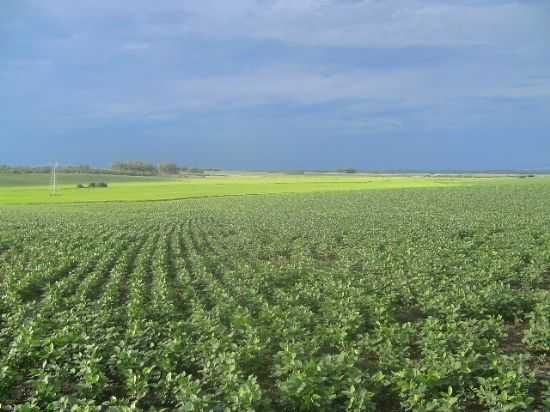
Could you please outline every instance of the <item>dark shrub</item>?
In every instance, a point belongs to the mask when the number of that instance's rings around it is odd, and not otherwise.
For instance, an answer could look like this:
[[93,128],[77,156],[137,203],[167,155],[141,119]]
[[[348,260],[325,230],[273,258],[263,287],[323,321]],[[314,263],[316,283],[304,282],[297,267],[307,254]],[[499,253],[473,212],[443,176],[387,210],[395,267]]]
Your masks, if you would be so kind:
[[81,183],[80,182],[77,186],[77,188],[82,189],[80,188],[85,188],[86,186]]
[[105,182],[98,182],[97,184],[96,182],[96,187],[104,188],[108,187],[108,184]]
[[91,182],[90,184],[89,182],[88,188],[94,188],[96,187],[96,183],[95,182]]

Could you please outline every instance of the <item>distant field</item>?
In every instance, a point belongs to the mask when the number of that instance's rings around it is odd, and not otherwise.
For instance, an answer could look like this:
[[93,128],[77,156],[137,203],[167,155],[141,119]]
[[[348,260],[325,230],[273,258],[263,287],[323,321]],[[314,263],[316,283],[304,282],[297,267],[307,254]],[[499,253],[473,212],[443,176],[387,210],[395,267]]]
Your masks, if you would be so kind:
[[[66,185],[75,185],[79,183],[86,184],[92,182],[105,182],[109,183],[113,182],[150,182],[172,180],[168,177],[156,177],[129,176],[123,175],[123,176],[104,174],[92,174],[60,173],[57,176],[59,183]],[[4,174],[0,173],[0,190],[6,187],[29,186],[46,186],[50,184],[50,175],[42,173],[14,174],[15,173]]]
[[[251,194],[296,193],[398,188],[438,187],[512,181],[520,179],[509,177],[486,177],[482,178],[466,177],[376,176],[315,176],[251,175],[199,178],[163,178],[99,175],[62,175],[58,176],[59,188],[59,195],[50,196],[49,175],[31,174],[28,175],[0,175],[0,204],[59,203],[68,203],[118,201],[165,200],[198,197],[221,196]],[[104,181],[109,183],[109,188],[79,189],[75,186],[79,183],[93,182]]]

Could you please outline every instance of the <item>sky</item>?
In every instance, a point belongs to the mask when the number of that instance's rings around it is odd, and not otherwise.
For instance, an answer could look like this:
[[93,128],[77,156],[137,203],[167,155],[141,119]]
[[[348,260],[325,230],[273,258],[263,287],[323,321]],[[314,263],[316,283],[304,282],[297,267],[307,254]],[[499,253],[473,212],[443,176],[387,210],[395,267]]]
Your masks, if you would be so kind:
[[0,17],[0,164],[76,164],[109,165],[112,160],[141,159],[153,162],[174,161],[188,166],[242,169],[326,169],[346,167],[365,169],[435,169],[439,170],[550,169],[550,0],[187,0],[1,0]]

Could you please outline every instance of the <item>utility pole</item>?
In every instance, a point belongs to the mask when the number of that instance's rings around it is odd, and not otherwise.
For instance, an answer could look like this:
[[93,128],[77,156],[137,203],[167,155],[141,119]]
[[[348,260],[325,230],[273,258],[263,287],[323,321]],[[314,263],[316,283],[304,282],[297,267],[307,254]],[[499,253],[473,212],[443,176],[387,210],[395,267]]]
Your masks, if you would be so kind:
[[58,168],[58,164],[57,162],[52,166],[51,177],[51,195],[55,195],[54,196],[57,194],[57,190],[56,171],[57,166]]

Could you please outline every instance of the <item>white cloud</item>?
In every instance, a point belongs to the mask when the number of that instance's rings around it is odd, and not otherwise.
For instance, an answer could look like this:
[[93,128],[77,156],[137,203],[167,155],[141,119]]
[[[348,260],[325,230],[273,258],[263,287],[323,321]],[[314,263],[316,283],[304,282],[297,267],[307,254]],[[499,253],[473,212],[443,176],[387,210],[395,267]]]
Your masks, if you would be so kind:
[[[101,114],[106,117],[156,117],[179,112],[219,109],[236,109],[271,104],[307,105],[356,101],[363,101],[358,110],[365,113],[391,110],[395,111],[444,106],[460,101],[477,100],[483,98],[550,98],[550,79],[534,79],[525,81],[505,75],[479,76],[479,66],[461,66],[453,71],[443,68],[429,68],[414,70],[394,70],[389,72],[358,70],[326,75],[319,71],[307,71],[297,68],[283,66],[266,70],[219,76],[208,76],[175,80],[165,79],[143,89],[123,91],[114,97],[106,90],[94,100],[97,104],[89,113]],[[463,75],[469,76],[469,83],[460,82]]]
[[146,0],[106,1],[81,0],[77,2],[61,0],[47,2],[32,0],[37,7],[61,20],[103,18],[107,16],[123,16],[127,19],[131,19],[150,35],[176,36],[187,32],[211,37],[270,39],[295,44],[322,46],[394,47],[419,46],[450,46],[520,44],[528,40],[542,44],[545,34],[550,35],[548,24],[549,12],[537,2],[508,1],[477,4],[469,2],[447,2],[424,0],[365,0],[361,1],[315,0],[199,0],[151,2]]
[[[33,0],[35,7],[73,31],[72,36],[53,39],[48,52],[56,55],[59,70],[65,65],[81,67],[88,63],[104,69],[105,82],[88,85],[79,81],[70,91],[61,77],[48,84],[47,77],[39,77],[42,95],[62,93],[61,111],[72,115],[96,119],[145,117],[152,119],[166,119],[180,112],[249,107],[267,104],[323,104],[354,100],[363,101],[362,110],[368,114],[370,105],[396,110],[444,106],[463,100],[485,98],[550,98],[550,78],[536,78],[542,71],[532,60],[492,62],[490,57],[476,61],[447,62],[419,67],[398,64],[390,70],[374,70],[343,65],[329,72],[324,68],[284,61],[279,63],[238,65],[225,75],[201,75],[165,70],[170,63],[170,51],[165,51],[155,65],[141,59],[139,65],[151,74],[124,77],[124,55],[119,61],[119,54],[156,50],[166,37],[174,38],[174,45],[188,33],[221,39],[227,47],[243,38],[279,40],[286,43],[316,46],[404,47],[421,45],[464,46],[483,44],[509,54],[514,50],[522,59],[533,54],[548,28],[544,12],[535,2],[495,2],[480,4],[423,0],[346,1],[326,0],[200,0],[151,2],[147,0],[122,1],[118,2],[91,0],[72,1],[62,0],[47,2]],[[118,22],[123,16],[125,25],[107,26],[114,34],[97,22]],[[393,119],[382,118],[377,124],[397,128]],[[50,102],[43,112],[49,112]],[[112,72],[104,68],[116,67]]]

